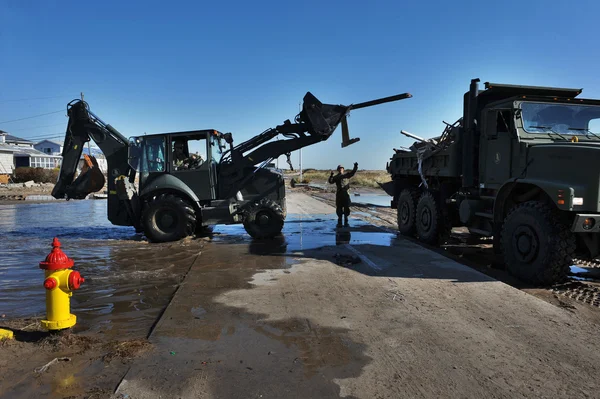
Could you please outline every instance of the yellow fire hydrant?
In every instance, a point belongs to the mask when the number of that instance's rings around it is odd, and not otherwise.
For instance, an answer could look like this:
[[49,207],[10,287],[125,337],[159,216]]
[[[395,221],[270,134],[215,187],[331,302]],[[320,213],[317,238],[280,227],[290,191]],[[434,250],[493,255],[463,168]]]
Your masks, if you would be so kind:
[[72,291],[79,289],[84,280],[80,273],[71,269],[74,265],[73,259],[69,258],[60,248],[61,244],[55,236],[52,243],[53,249],[43,262],[40,262],[40,268],[45,270],[45,279],[43,285],[46,290],[46,320],[41,321],[42,326],[48,330],[60,330],[72,327],[76,324],[76,316],[70,313],[70,298],[72,295]]

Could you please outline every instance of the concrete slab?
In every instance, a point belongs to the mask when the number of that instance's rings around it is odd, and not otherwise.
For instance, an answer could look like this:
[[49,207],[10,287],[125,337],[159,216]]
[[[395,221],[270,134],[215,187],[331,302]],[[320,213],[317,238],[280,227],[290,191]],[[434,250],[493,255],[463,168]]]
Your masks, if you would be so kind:
[[[149,338],[157,349],[150,355],[135,361],[116,394],[148,398],[170,397],[193,398],[392,398],[489,397],[499,398],[562,397],[598,397],[600,362],[597,327],[582,320],[568,310],[554,306],[410,242],[354,221],[352,227],[341,232],[334,227],[333,209],[306,195],[292,193],[288,199],[289,220],[282,240],[257,244],[244,237],[239,227],[221,230],[198,258]],[[359,254],[361,262],[356,264],[339,261]]]

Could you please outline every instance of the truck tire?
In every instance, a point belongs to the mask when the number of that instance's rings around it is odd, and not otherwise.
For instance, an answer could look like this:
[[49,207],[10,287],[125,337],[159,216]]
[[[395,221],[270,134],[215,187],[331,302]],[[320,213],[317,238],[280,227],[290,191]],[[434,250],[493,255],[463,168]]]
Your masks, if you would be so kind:
[[398,197],[397,208],[397,223],[399,232],[404,235],[409,236],[414,236],[416,231],[416,212],[418,197],[417,191],[413,189],[403,189]]
[[251,206],[247,211],[245,215],[243,225],[250,236],[256,239],[263,239],[272,238],[280,234],[284,224],[284,212],[281,206],[271,199],[265,198]]
[[196,216],[193,207],[181,198],[171,194],[162,194],[157,197],[147,206],[142,215],[142,225],[144,233],[151,242],[167,242],[179,240],[193,234],[196,228]]
[[421,196],[417,204],[416,213],[416,229],[419,240],[428,244],[435,245],[443,243],[448,239],[450,230],[448,223],[441,207],[432,193],[426,190]]
[[537,285],[549,285],[566,280],[573,261],[573,256],[576,246],[575,238],[567,226],[560,221],[553,209],[549,206],[536,201],[530,201],[515,206],[504,220],[500,241],[505,263],[509,272],[525,282]]

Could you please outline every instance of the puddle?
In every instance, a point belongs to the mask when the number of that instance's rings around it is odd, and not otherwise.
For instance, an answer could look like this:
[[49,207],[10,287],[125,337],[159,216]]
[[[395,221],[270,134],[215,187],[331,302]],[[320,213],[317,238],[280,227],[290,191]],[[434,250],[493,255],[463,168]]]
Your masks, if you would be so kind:
[[352,203],[358,204],[371,205],[382,207],[390,207],[392,197],[387,195],[373,194],[368,194],[352,193],[351,198]]
[[348,244],[353,245],[368,244],[386,246],[390,246],[396,238],[395,234],[384,232],[360,219],[350,218],[350,226],[337,228],[337,215],[325,214],[314,215],[288,214],[281,237],[263,241],[250,239],[241,225],[216,226],[214,230],[215,235],[213,242],[220,243],[241,243],[248,240],[249,252],[258,255],[289,254],[329,246]]

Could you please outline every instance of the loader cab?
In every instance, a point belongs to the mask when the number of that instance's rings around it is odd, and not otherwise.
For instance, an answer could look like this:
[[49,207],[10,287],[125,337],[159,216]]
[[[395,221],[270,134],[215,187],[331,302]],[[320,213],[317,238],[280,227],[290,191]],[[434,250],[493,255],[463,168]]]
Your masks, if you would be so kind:
[[140,183],[140,192],[159,175],[170,174],[182,182],[193,191],[200,201],[208,201],[216,199],[217,189],[217,178],[218,166],[221,156],[222,147],[219,140],[221,134],[214,130],[201,130],[134,137],[130,139],[129,162],[132,167],[139,172]]

